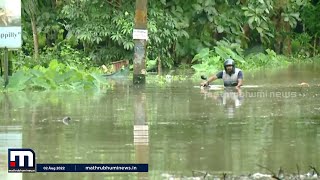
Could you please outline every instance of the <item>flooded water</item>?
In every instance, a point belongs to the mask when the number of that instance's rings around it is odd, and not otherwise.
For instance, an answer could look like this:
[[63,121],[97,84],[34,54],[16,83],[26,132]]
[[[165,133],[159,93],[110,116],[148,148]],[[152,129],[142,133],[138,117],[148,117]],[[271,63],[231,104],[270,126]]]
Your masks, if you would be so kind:
[[[224,173],[236,175],[246,175],[257,172],[270,174],[270,170],[278,173],[280,166],[285,173],[296,174],[298,165],[301,173],[309,172],[311,165],[320,169],[320,66],[309,65],[289,68],[272,72],[268,70],[245,74],[245,84],[250,85],[259,85],[259,88],[242,88],[241,94],[233,91],[214,91],[195,88],[200,82],[188,81],[181,82],[173,81],[163,85],[147,85],[141,88],[133,87],[131,81],[115,81],[112,89],[102,93],[34,92],[4,93],[0,95],[0,173],[1,179],[27,180],[74,179],[167,179],[175,177],[192,177],[193,173],[206,172],[215,175],[220,175]],[[32,148],[36,154],[36,163],[86,163],[122,163],[126,164],[137,163],[149,163],[149,173],[39,173],[17,174],[7,173],[7,156],[8,148]],[[67,116],[71,117],[70,121],[61,120]],[[304,82],[309,84],[297,85]]]

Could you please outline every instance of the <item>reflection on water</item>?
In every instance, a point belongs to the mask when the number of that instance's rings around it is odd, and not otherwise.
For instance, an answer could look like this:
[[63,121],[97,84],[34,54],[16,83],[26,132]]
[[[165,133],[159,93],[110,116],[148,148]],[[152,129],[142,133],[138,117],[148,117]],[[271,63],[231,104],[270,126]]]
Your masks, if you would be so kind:
[[22,174],[20,173],[16,173],[10,174],[6,173],[8,172],[8,148],[22,148],[22,137],[21,126],[16,126],[6,125],[4,122],[5,126],[0,126],[0,174],[1,180],[22,180]]
[[226,88],[222,90],[216,91],[212,91],[208,89],[204,88],[201,88],[201,93],[205,94],[205,99],[208,97],[212,98],[214,100],[219,104],[224,107],[224,112],[227,118],[234,118],[236,108],[238,108],[241,106],[244,99],[244,97],[242,94],[242,90],[240,89],[236,89],[232,87],[228,88]]
[[[270,173],[260,166],[266,167],[276,172],[281,167],[288,173],[296,173],[296,164],[299,165],[301,173],[307,172],[310,165],[320,168],[320,113],[319,88],[320,80],[316,72],[300,75],[309,80],[310,87],[299,87],[300,77],[296,80],[293,73],[283,73],[281,77],[284,83],[277,83],[279,75],[277,71],[257,81],[260,76],[247,75],[246,83],[264,86],[259,88],[243,88],[241,94],[227,91],[203,91],[199,88],[193,88],[199,82],[172,83],[166,86],[155,87],[150,85],[140,88],[133,87],[130,83],[115,82],[113,89],[105,93],[27,92],[0,94],[0,120],[1,124],[0,139],[1,175],[7,175],[6,166],[7,146],[31,148],[36,152],[36,163],[149,163],[149,173],[47,173],[23,174],[23,180],[52,179],[158,179],[165,178],[162,174],[170,174],[180,176],[192,176],[192,172],[208,172],[212,174],[232,173],[240,175],[257,172]],[[72,119],[66,124],[63,118],[68,116]],[[261,83],[267,77],[268,87]],[[273,85],[270,79],[274,79],[277,82]],[[297,71],[302,69],[292,69]]]

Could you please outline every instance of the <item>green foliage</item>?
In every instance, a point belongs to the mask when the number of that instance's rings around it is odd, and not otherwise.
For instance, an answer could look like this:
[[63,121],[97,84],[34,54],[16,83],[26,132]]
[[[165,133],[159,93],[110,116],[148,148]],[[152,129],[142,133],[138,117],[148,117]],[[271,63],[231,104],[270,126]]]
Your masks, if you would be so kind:
[[243,13],[248,24],[250,28],[250,29],[255,30],[259,33],[261,41],[261,42],[268,43],[270,42],[270,38],[273,38],[274,36],[270,27],[273,27],[270,17],[273,10],[273,1],[271,0],[260,0],[258,1],[249,1],[247,5],[247,6],[242,7]]
[[205,48],[203,49],[194,57],[192,62],[200,62],[200,64],[196,64],[191,67],[198,73],[204,73],[206,72],[211,73],[215,72],[223,67],[223,63],[225,59],[230,58],[234,59],[237,64],[237,65],[242,66],[246,64],[242,54],[243,51],[239,45],[235,43],[230,43],[226,41],[219,41],[221,42],[217,42],[218,46],[215,46],[213,50],[208,49],[210,48]]
[[159,57],[155,58],[157,59],[152,60],[147,57],[146,60],[146,67],[147,71],[149,71],[157,68],[158,62]]
[[192,68],[198,73],[204,73],[209,72],[207,73],[212,73],[218,70],[222,63],[220,62],[222,61],[220,57],[218,56],[216,56],[216,54],[213,50],[209,50],[209,48],[204,48],[196,55],[195,56],[192,62],[193,62],[197,61],[201,63],[199,64],[192,65]]
[[[167,11],[152,4],[148,14],[149,19],[148,24],[149,36],[150,38],[148,42],[148,48],[147,55],[149,59],[154,59],[161,58],[162,65],[170,68],[173,67],[174,61],[173,52],[174,44],[180,39],[189,37],[189,35],[183,28],[179,22],[171,15],[167,13]],[[176,9],[176,13],[182,13],[182,9],[178,7]]]
[[[176,45],[176,50],[177,56],[192,57],[198,52],[202,49],[208,47],[212,47],[218,40],[223,39],[233,42],[241,43],[241,39],[243,39],[243,35],[241,27],[243,23],[241,11],[236,4],[230,4],[225,1],[217,1],[199,0],[194,1],[188,1],[187,3],[183,2],[185,4],[190,4],[192,9],[187,7],[191,7],[184,4],[183,10],[178,17],[186,17],[180,21],[186,24],[187,30],[190,38],[179,39]],[[180,3],[176,1],[176,6],[181,6],[182,2]]]
[[292,41],[292,51],[295,56],[299,58],[306,58],[311,56],[311,52],[310,54],[312,47],[311,42],[312,38],[309,34],[305,33],[301,33],[303,34],[296,34]]
[[[195,58],[193,62],[204,63],[201,67],[193,66],[198,69],[205,69],[218,68],[219,66],[214,67],[215,61],[213,57],[219,57],[221,61],[227,57],[233,57],[240,66],[246,66],[247,62],[241,49],[262,44],[264,49],[275,49],[275,42],[279,43],[279,47],[289,45],[287,40],[292,39],[292,52],[299,57],[308,57],[318,53],[317,41],[319,34],[319,25],[318,20],[320,9],[320,3],[312,4],[307,0],[290,0],[286,1],[260,0],[255,1],[195,0],[162,1],[148,1],[148,30],[149,36],[147,54],[147,67],[156,67],[157,60],[161,59],[162,65],[171,68],[185,63],[189,64],[195,55],[205,53],[200,50],[207,48],[207,55],[199,59]],[[30,1],[22,0],[23,45],[22,50],[15,54],[14,61],[14,71],[26,66],[32,69],[36,64],[47,68],[52,59],[67,65],[88,68],[124,59],[132,60],[134,45],[132,38],[132,32],[134,27],[135,1],[97,0],[91,1],[87,0],[75,1],[44,1],[34,0]],[[40,58],[38,62],[33,59],[33,39],[30,19],[33,15],[36,19],[37,30],[39,34]],[[294,35],[294,28],[301,19],[304,28]],[[264,64],[264,59],[255,64]]]
[[302,10],[301,17],[305,25],[306,31],[312,35],[319,35],[320,33],[320,24],[318,23],[317,23],[319,19],[320,15],[320,2],[315,5],[309,4],[303,7]]
[[26,86],[26,82],[30,80],[30,77],[26,76],[25,73],[19,71],[15,73],[14,74],[9,80],[9,85],[8,83],[7,88],[9,91],[15,89],[13,90],[20,91],[25,89],[27,85]]
[[218,14],[218,13],[215,6],[216,5],[216,1],[210,0],[199,0],[192,4],[192,6],[197,14],[199,14],[199,15],[201,22],[203,22],[208,21],[212,23],[214,20],[214,16],[217,16]]
[[30,16],[34,16],[38,14],[39,14],[38,8],[39,6],[39,1],[37,0],[22,0],[21,2],[23,11],[27,13]]
[[219,8],[219,15],[214,17],[214,31],[220,35],[224,35],[223,38],[224,39],[228,41],[235,42],[240,44],[241,43],[241,39],[247,39],[244,36],[242,27],[244,23],[244,21],[241,9],[237,6],[225,5],[220,5]]
[[36,63],[32,56],[24,54],[23,51],[18,51],[18,53],[17,58],[12,58],[13,64],[13,70],[15,71],[25,67],[27,67],[31,68],[38,65],[42,66],[47,67],[52,60],[56,60],[61,63],[70,65],[71,66],[84,67],[85,69],[89,69],[89,68],[94,66],[93,62],[92,61],[89,57],[86,57],[83,51],[80,51],[73,48],[69,45],[64,44],[64,42],[62,42],[52,47],[47,46],[42,50],[41,55],[38,61]]
[[49,47],[45,48],[43,54],[41,58],[41,63],[42,61],[45,66],[53,59],[57,59],[59,62],[73,66],[82,66],[87,69],[93,66],[92,60],[88,57],[87,58],[83,52],[73,48],[69,45],[68,45],[63,44],[63,43],[53,47]]
[[284,7],[284,12],[281,13],[282,18],[283,16],[284,22],[288,22],[291,27],[294,28],[295,28],[299,20],[300,21],[301,21],[300,14],[300,9],[309,4],[307,0],[291,0],[288,4],[287,2],[285,9]]
[[42,66],[38,65],[31,69],[24,67],[19,70],[13,74],[6,89],[4,90],[9,91],[34,90],[75,90],[79,91],[84,90],[99,90],[103,88],[107,87],[106,79],[102,77],[100,72],[96,69],[86,70],[72,66],[60,63],[56,60],[52,60],[47,68]]
[[200,62],[192,66],[196,73],[195,75],[204,74],[211,74],[216,72],[219,70],[223,69],[223,63],[226,58],[231,58],[235,60],[236,66],[242,69],[246,70],[250,70],[257,69],[263,67],[279,67],[288,64],[288,60],[283,56],[277,55],[273,50],[267,49],[265,53],[252,53],[245,57],[242,53],[242,49],[239,46],[230,44],[227,47],[227,42],[224,41],[219,43],[219,46],[214,47],[214,50],[210,50],[209,48],[204,48],[194,57],[193,62]]
[[[40,48],[43,48],[47,46],[51,47],[56,45],[64,40],[64,35],[65,31],[63,25],[58,21],[61,21],[59,15],[56,11],[45,9],[46,12],[41,13],[38,17],[37,20],[37,30],[39,33],[39,44]],[[69,42],[66,39],[65,42]]]
[[106,64],[110,62],[122,59],[129,59],[132,55],[132,51],[134,46],[132,38],[133,22],[133,17],[134,13],[133,6],[127,3],[121,9],[117,9],[115,4],[111,4],[107,1],[96,0],[98,1],[82,1],[78,2],[74,1],[70,1],[65,4],[61,12],[67,21],[64,25],[68,32],[68,37],[74,37],[83,44],[85,51],[90,54],[92,59],[98,64]]
[[[91,58],[98,64],[106,64],[109,62],[122,59],[132,59],[132,52],[134,45],[132,38],[132,33],[134,25],[134,2],[123,3],[120,9],[116,8],[115,4],[99,0],[101,1],[93,1],[69,2],[62,8],[62,13],[68,21],[64,26],[65,26],[68,31],[69,36],[76,37],[78,41],[83,43],[85,50],[89,53]],[[181,24],[170,14],[166,10],[162,8],[163,4],[161,3],[150,3],[148,8],[148,25],[149,35],[147,56],[151,59],[156,59],[157,57],[161,57],[164,66],[172,67],[174,62],[172,49],[177,39],[184,37],[188,37],[188,33],[179,27]],[[176,14],[182,8],[178,8]]]
[[227,41],[219,41],[218,43],[217,41],[217,46],[213,47],[215,48],[215,52],[223,59],[231,58],[235,60],[238,64],[244,64],[245,62],[243,58],[243,50],[240,45],[241,44],[235,43],[231,43]]
[[245,56],[246,63],[247,64],[243,65],[238,66],[243,69],[253,70],[256,69],[269,67],[270,68],[275,68],[283,66],[288,64],[289,63],[288,58],[284,57],[286,56],[277,55],[273,50],[267,49],[265,53],[249,54],[246,58]]

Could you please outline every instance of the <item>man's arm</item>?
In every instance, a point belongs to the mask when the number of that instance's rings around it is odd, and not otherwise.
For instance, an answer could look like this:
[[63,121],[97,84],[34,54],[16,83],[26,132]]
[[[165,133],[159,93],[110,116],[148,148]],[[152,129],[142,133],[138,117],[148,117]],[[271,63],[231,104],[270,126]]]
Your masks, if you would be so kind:
[[243,85],[243,75],[242,71],[239,71],[238,76],[238,83],[236,87],[239,88]]
[[209,85],[209,83],[217,79],[221,79],[222,77],[222,73],[223,75],[222,71],[220,72],[215,75],[213,75],[207,79],[208,80],[202,83],[201,82],[201,86],[205,86]]
[[238,85],[237,86],[239,87],[243,85],[243,79],[238,79]]

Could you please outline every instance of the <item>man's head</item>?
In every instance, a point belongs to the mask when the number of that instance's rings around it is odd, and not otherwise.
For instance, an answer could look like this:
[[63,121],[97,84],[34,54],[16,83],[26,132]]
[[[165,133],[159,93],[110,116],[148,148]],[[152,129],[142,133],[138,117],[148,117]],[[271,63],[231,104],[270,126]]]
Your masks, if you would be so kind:
[[230,59],[226,59],[224,63],[224,68],[226,72],[230,74],[234,72],[235,68],[235,64],[234,60],[233,60],[229,58]]

